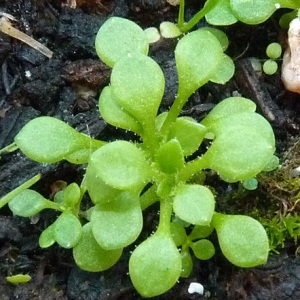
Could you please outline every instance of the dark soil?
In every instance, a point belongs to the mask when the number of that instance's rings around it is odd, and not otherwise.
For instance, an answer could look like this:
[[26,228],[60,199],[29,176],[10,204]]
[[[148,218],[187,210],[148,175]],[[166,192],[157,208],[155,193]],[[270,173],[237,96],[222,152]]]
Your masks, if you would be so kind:
[[[106,124],[99,116],[97,102],[100,91],[109,81],[110,70],[101,63],[95,54],[94,41],[98,29],[107,18],[113,15],[128,18],[137,22],[141,27],[158,26],[163,20],[176,21],[178,10],[162,0],[77,1],[77,8],[73,9],[58,0],[24,0],[18,1],[0,0],[0,13],[12,14],[17,20],[15,27],[33,37],[53,51],[54,55],[49,59],[23,43],[0,32],[0,148],[9,145],[19,130],[30,120],[41,115],[49,115],[59,118],[82,132],[101,139],[112,140],[121,137],[129,140],[131,136]],[[26,219],[13,216],[5,206],[0,213],[0,300],[47,299],[141,299],[133,288],[128,275],[129,246],[120,261],[110,270],[100,273],[89,273],[78,269],[75,265],[70,251],[56,246],[43,250],[38,247],[39,234],[57,217],[54,212],[45,211],[36,218]],[[278,41],[283,34],[277,26],[276,16],[266,23],[258,26],[234,25],[224,29],[228,35],[231,43],[227,53],[235,59],[237,72],[234,78],[224,86],[208,84],[192,96],[183,113],[200,119],[214,104],[225,98],[239,93],[256,101],[259,110],[273,125],[277,140],[278,157],[283,157],[283,152],[287,150],[287,141],[292,136],[297,143],[299,127],[300,96],[285,91],[278,74],[269,77],[255,73],[248,61],[249,56],[265,59],[265,48],[271,42]],[[180,280],[172,290],[156,299],[300,299],[300,259],[294,255],[298,246],[288,242],[280,255],[272,255],[266,266],[250,269],[238,269],[229,264],[217,249],[217,255],[208,262],[195,261],[194,270],[190,278]],[[36,174],[41,173],[43,178],[33,187],[48,198],[52,196],[54,181],[80,182],[84,169],[65,162],[49,165],[36,164],[17,151],[2,155],[0,162],[0,198]],[[161,108],[162,112],[172,103],[176,90],[176,73],[173,51],[177,40],[162,40],[150,48],[150,55],[161,65],[166,77],[166,92]],[[5,277],[17,273],[30,274],[33,280],[25,284],[14,285],[7,282]],[[195,281],[204,284],[205,295],[189,294],[187,290],[190,283]],[[145,236],[156,221],[155,212],[150,209],[145,212]],[[198,0],[186,2],[187,19],[199,9]],[[215,184],[220,199],[228,187],[221,185],[216,180]],[[220,205],[220,209],[226,210],[226,206]]]

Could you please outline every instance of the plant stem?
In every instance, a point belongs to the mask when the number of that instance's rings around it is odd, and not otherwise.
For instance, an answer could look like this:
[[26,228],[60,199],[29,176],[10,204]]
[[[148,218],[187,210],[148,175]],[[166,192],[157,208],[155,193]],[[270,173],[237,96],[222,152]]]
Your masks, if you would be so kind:
[[38,174],[36,175],[12,191],[2,198],[0,200],[0,208],[7,204],[9,201],[20,193],[34,184],[41,178],[41,174]]
[[157,231],[159,231],[165,234],[165,233],[169,234],[170,232],[170,224],[172,212],[173,208],[171,199],[169,198],[165,198],[160,200],[160,217],[158,229]]
[[185,165],[185,166],[181,172],[179,173],[177,178],[179,182],[185,182],[189,180],[193,175],[197,173],[201,170],[206,168],[207,167],[205,163],[205,161],[203,161],[202,157],[199,157],[194,160]]
[[154,184],[145,192],[141,195],[140,200],[141,209],[143,210],[147,208],[159,200],[159,199],[156,192],[157,187],[156,184]]
[[184,18],[185,4],[185,0],[180,0],[179,14],[178,17],[178,23],[177,23],[179,28],[182,28],[180,27],[184,26]]
[[179,93],[171,107],[165,120],[161,128],[161,133],[163,136],[167,136],[171,127],[172,123],[173,124],[180,113],[182,109],[188,98],[189,97],[184,97],[181,95]]
[[[221,0],[207,0],[204,6],[189,22],[185,24],[182,21],[183,18],[180,14],[184,13],[184,11],[181,7],[183,3],[184,6],[184,1],[181,1],[180,6],[178,22],[178,27],[182,32],[186,32],[192,29],[204,16],[218,4]],[[179,22],[180,19],[180,24]]]

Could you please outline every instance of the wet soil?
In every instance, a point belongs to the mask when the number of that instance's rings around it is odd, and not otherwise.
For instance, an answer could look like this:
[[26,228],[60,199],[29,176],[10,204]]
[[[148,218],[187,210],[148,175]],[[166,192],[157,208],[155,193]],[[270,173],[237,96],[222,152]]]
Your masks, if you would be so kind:
[[[158,27],[163,20],[176,21],[177,9],[162,0],[77,1],[77,8],[71,8],[69,3],[57,0],[24,0],[18,1],[0,0],[0,18],[4,13],[11,14],[16,20],[15,27],[33,37],[53,51],[53,57],[49,59],[23,43],[0,32],[0,149],[10,144],[17,133],[29,120],[42,115],[49,115],[61,119],[80,131],[100,139],[111,140],[118,138],[130,139],[131,135],[108,125],[100,118],[97,108],[97,100],[102,88],[109,82],[110,70],[97,59],[94,47],[94,39],[98,29],[105,20],[113,15],[128,18],[135,21],[144,28],[151,26]],[[89,273],[76,268],[70,251],[56,246],[43,250],[38,247],[39,234],[57,217],[54,212],[44,211],[36,218],[26,219],[13,216],[5,206],[0,212],[0,300],[50,299],[141,299],[132,286],[128,274],[128,259],[131,248],[126,249],[120,261],[110,270],[99,273]],[[276,17],[259,26],[234,25],[224,29],[230,40],[228,54],[235,59],[237,72],[234,78],[224,86],[209,83],[193,95],[182,113],[200,119],[220,100],[233,95],[240,94],[255,101],[259,110],[272,124],[277,140],[277,153],[280,158],[287,149],[287,141],[292,137],[297,144],[300,121],[300,96],[284,90],[279,74],[268,76],[257,74],[249,63],[249,57],[265,58],[265,48],[271,42],[278,41],[284,33],[278,27]],[[297,245],[291,241],[278,255],[271,255],[266,266],[250,269],[238,269],[228,263],[217,248],[217,255],[209,261],[203,262],[195,260],[194,270],[189,278],[180,280],[171,291],[154,299],[300,299],[300,262],[296,254]],[[53,190],[53,183],[59,180],[79,183],[84,172],[83,168],[65,162],[49,165],[39,164],[27,159],[20,151],[2,154],[0,162],[0,198],[39,172],[43,178],[33,187],[49,199]],[[177,85],[176,71],[173,52],[177,40],[162,40],[150,47],[150,54],[161,66],[166,77],[166,92],[160,110],[165,110],[173,101]],[[14,285],[7,282],[5,276],[18,273],[31,274],[32,280],[25,284]],[[145,212],[145,236],[157,220],[156,211],[149,209]],[[189,294],[187,290],[190,282],[199,282],[204,285],[205,295]],[[199,10],[199,1],[186,1],[187,19]],[[221,199],[225,192],[235,187],[225,186],[215,181]],[[226,206],[220,205],[220,209],[227,210]]]

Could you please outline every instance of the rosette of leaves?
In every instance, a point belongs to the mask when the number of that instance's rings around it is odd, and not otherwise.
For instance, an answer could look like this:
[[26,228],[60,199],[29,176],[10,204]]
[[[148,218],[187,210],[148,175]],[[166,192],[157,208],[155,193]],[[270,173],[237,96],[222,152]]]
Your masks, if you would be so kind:
[[[147,38],[143,30],[133,22],[115,16],[103,24],[97,35],[96,42],[97,53],[112,69],[110,85],[102,90],[99,100],[100,115],[110,124],[131,131],[141,136],[140,143],[119,140],[106,143],[81,134],[55,118],[47,117],[38,118],[28,123],[15,138],[15,142],[26,155],[39,162],[50,163],[65,159],[77,163],[87,163],[86,174],[80,186],[73,182],[56,194],[53,201],[46,199],[33,190],[25,189],[5,199],[14,214],[29,217],[49,208],[57,210],[61,215],[40,236],[40,247],[48,247],[57,242],[61,247],[72,248],[75,261],[82,269],[93,272],[101,271],[109,268],[117,262],[126,246],[136,242],[143,227],[142,211],[159,200],[160,205],[159,224],[156,232],[137,246],[129,259],[129,273],[134,286],[143,297],[151,297],[162,294],[175,285],[179,278],[188,276],[192,268],[192,251],[198,259],[208,259],[214,255],[214,246],[208,239],[211,232],[216,231],[223,254],[234,264],[241,267],[249,267],[265,263],[268,255],[268,241],[265,229],[255,220],[246,216],[225,215],[215,211],[215,198],[209,187],[205,185],[205,169],[213,169],[227,182],[247,181],[252,179],[274,160],[275,143],[272,128],[264,118],[255,112],[256,106],[252,101],[241,97],[231,97],[220,102],[200,123],[192,118],[179,116],[181,109],[192,93],[209,81],[224,83],[232,76],[234,68],[232,60],[224,53],[225,47],[220,34],[206,28],[199,29],[181,38],[175,48],[175,57],[179,81],[177,96],[169,111],[157,115],[164,91],[164,76],[158,64],[148,56]],[[194,159],[190,158],[205,140],[211,144],[206,152]],[[80,204],[85,191],[89,194],[91,201],[90,209],[83,211]],[[193,226],[192,232],[188,236],[184,226]],[[36,142],[37,137],[43,142]]]

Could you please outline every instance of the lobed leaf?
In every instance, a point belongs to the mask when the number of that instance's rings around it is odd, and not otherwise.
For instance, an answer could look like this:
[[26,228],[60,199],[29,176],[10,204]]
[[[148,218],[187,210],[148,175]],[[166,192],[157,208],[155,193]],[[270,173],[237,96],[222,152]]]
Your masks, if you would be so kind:
[[214,73],[220,65],[223,58],[223,50],[217,38],[213,34],[206,30],[199,29],[184,36],[178,43],[175,50],[175,56],[179,82],[178,93],[179,97],[186,99],[201,86],[210,80]]
[[214,212],[215,204],[214,196],[210,190],[204,186],[198,185],[189,185],[185,184],[178,187],[174,199],[173,208],[176,215],[182,220],[192,224],[203,225],[201,226],[209,225]]
[[76,264],[82,269],[91,272],[97,272],[106,270],[113,266],[120,258],[122,253],[122,249],[108,250],[104,250],[96,241],[92,232],[92,228],[91,223],[86,223],[82,228],[82,233],[81,237],[79,241],[73,248],[73,254]]
[[230,57],[225,54],[223,54],[223,58],[222,62],[217,70],[212,76],[210,79],[212,82],[220,84],[224,84],[231,79],[234,74],[235,70],[235,67],[233,61]]
[[164,293],[170,289],[177,281],[180,275],[182,266],[180,254],[171,237],[165,234],[156,233],[138,246],[133,252],[129,261],[129,273],[133,284],[137,291],[144,297],[153,297]]
[[118,198],[108,203],[101,203],[95,206],[95,208],[92,212],[91,219],[92,230],[95,238],[99,245],[104,249],[109,250],[123,248],[134,242],[142,230],[143,223],[142,210],[141,210],[138,197],[128,192],[123,192]]
[[222,179],[228,182],[234,182],[248,179],[254,177],[263,170],[265,166],[269,161],[275,150],[275,140],[272,128],[268,122],[260,115],[256,113],[252,113],[244,112],[217,119],[208,128],[215,136],[211,146],[203,156],[202,160],[204,167],[212,169],[219,173]]
[[229,97],[219,102],[201,122],[204,126],[213,126],[213,125],[217,119],[224,117],[230,116],[237,113],[250,112],[255,112],[256,108],[256,104],[252,101],[246,98],[240,97]]
[[142,128],[140,123],[132,116],[127,112],[124,109],[118,102],[113,94],[111,86],[106,86],[102,91],[99,100],[99,108],[101,115],[105,121],[112,125],[116,126],[123,129],[130,130],[138,134],[142,134]]
[[36,118],[27,123],[15,137],[15,142],[20,149],[25,155],[34,160],[41,163],[52,163],[57,162],[63,159],[66,159],[73,163],[83,164],[87,162],[91,153],[98,148],[102,146],[105,142],[98,141],[78,132],[74,129],[62,121],[56,118],[44,116]]
[[152,59],[142,54],[135,53],[130,55],[125,56],[116,63],[112,71],[111,78],[111,85],[113,93],[117,101],[124,110],[136,119],[143,127],[150,122],[153,122],[156,116],[164,91],[165,82],[163,73],[158,64]]
[[137,24],[130,20],[118,17],[111,17],[101,26],[98,32],[96,37],[95,44],[96,51],[101,60],[107,64],[108,66],[113,67],[117,61],[130,53],[142,53],[146,55],[148,54],[149,45],[148,42],[147,37],[143,30]]
[[248,216],[238,215],[225,215],[216,213],[213,218],[213,225],[216,229],[219,242],[222,251],[225,256],[230,262],[239,267],[252,267],[266,263],[268,257],[269,247],[268,237],[264,228],[258,221]]

